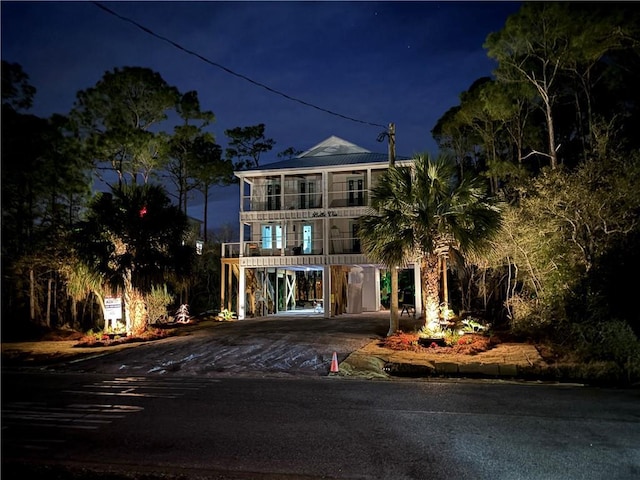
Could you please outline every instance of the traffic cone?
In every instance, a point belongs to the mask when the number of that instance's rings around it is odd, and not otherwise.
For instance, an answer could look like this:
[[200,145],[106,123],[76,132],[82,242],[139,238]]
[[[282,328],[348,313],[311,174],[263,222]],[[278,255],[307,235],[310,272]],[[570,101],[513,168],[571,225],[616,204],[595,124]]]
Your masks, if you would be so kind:
[[339,372],[339,369],[337,357],[337,353],[335,351],[333,354],[330,370],[331,373],[335,373]]

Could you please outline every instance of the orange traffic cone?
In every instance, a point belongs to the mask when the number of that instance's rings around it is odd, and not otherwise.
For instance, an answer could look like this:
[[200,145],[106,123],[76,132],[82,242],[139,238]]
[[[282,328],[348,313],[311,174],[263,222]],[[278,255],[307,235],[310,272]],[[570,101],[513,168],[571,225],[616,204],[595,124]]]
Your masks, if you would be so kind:
[[339,369],[337,357],[337,353],[335,351],[333,354],[330,370],[331,373],[334,373],[339,372]]

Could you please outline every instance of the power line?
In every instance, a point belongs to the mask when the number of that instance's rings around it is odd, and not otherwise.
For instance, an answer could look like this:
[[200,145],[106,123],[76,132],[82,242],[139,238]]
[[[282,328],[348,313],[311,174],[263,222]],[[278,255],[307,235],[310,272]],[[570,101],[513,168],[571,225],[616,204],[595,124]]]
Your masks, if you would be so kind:
[[318,106],[286,94],[254,80],[244,75],[238,73],[195,52],[184,47],[170,39],[161,35],[157,34],[150,29],[131,19],[115,12],[102,4],[98,2],[92,2],[95,6],[124,21],[132,24],[150,35],[155,37],[170,44],[176,48],[209,64],[221,69],[230,74],[249,82],[270,92],[281,96],[287,99],[329,114],[351,121],[377,127],[388,128],[384,125],[361,120],[344,115]]

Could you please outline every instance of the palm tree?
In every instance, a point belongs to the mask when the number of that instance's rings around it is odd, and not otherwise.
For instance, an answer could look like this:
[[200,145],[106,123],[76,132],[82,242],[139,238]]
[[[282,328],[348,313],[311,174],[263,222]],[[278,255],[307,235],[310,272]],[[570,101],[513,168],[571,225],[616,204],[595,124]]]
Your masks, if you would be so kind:
[[118,189],[114,189],[111,195],[100,195],[91,203],[86,221],[79,225],[77,247],[78,254],[90,269],[102,275],[106,284],[123,292],[125,320],[128,333],[139,334],[148,327],[143,294],[150,291],[155,284],[162,284],[168,280],[188,277],[194,257],[194,247],[184,244],[188,227],[188,217],[176,206],[172,205],[164,189],[156,185],[145,184],[141,186],[125,185]]
[[[455,163],[445,154],[433,159],[426,153],[416,157],[412,166],[393,166],[386,170],[372,190],[371,206],[375,213],[362,216],[359,221],[359,237],[364,251],[370,258],[391,268],[402,267],[413,261],[420,261],[423,302],[425,310],[425,327],[438,322],[440,301],[440,274],[439,263],[453,249],[462,254],[475,252],[480,253],[497,233],[501,224],[501,215],[498,202],[488,196],[486,187],[481,178],[466,176],[461,178],[456,173]],[[390,334],[399,328],[391,320]]]

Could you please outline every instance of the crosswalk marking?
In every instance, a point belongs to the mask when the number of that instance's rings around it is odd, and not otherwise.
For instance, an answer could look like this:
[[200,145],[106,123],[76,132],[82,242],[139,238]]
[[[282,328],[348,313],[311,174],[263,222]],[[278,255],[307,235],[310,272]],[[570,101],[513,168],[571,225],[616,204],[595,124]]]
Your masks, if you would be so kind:
[[96,429],[103,425],[125,417],[127,413],[132,413],[145,409],[139,406],[123,405],[70,405],[63,407],[52,407],[42,402],[15,402],[2,407],[3,429],[16,425],[27,425],[37,427],[67,428],[74,429]]
[[143,406],[119,403],[116,399],[135,398],[152,398],[175,399],[201,388],[202,382],[195,379],[128,377],[118,377],[86,384],[78,389],[64,390],[64,392],[89,398],[106,397],[114,398],[113,402],[98,402],[76,403],[65,405],[53,405],[44,401],[17,401],[2,404],[2,422],[3,442],[7,447],[7,442],[13,447],[25,450],[47,450],[65,442],[64,431],[96,431],[103,426],[125,418],[129,415],[145,410]]

